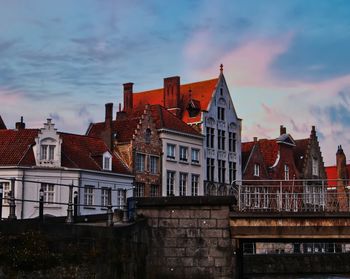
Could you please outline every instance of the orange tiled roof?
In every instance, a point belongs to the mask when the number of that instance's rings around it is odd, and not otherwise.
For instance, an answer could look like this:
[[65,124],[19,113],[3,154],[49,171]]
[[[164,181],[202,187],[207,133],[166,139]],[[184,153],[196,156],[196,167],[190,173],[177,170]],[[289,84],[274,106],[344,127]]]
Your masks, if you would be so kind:
[[[102,154],[108,150],[108,149],[104,142],[100,139],[86,136],[63,133],[59,133],[62,138],[61,155],[61,163],[62,167],[102,171]],[[21,129],[19,130],[0,130],[0,166],[35,166],[36,164],[33,149],[32,147],[35,145],[35,139],[38,135],[39,129]],[[129,174],[129,172],[113,154],[112,164],[114,172]]]
[[278,144],[276,140],[260,139],[258,142],[260,149],[264,159],[264,161],[267,167],[271,167],[276,161],[278,154],[279,148]]
[[[180,85],[180,107],[183,113],[182,120],[187,123],[199,122],[201,119],[201,115],[199,114],[193,117],[190,116],[187,110],[187,106],[190,100],[190,96],[189,92],[191,89],[191,98],[197,102],[195,103],[200,105],[200,110],[203,111],[207,110],[210,102],[212,98],[213,93],[217,85],[219,78],[208,80],[192,83]],[[133,107],[136,108],[144,107],[146,104],[155,105],[159,105],[164,106],[163,92],[163,88],[159,88],[161,89],[156,89],[142,92],[134,93],[133,96]]]

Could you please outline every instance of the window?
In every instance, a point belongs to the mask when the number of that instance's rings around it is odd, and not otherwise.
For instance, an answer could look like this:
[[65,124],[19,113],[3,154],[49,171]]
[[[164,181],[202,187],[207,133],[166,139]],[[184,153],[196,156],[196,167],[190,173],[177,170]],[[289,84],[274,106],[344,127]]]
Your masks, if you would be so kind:
[[171,171],[168,171],[167,174],[167,196],[174,196],[174,190],[175,176],[175,172]]
[[10,182],[0,182],[1,185],[2,183],[3,190],[3,204],[9,204],[10,196],[11,187],[10,186]]
[[218,107],[218,120],[220,120],[224,121],[225,119],[225,108],[221,107]]
[[105,187],[104,187],[102,188],[101,189],[101,205],[103,206],[107,206],[108,204],[108,194],[109,188]]
[[140,172],[144,172],[145,170],[145,158],[146,158],[145,154],[143,154],[137,153],[136,156],[136,171]]
[[54,154],[55,146],[53,145],[49,145],[49,160],[54,160]]
[[117,205],[120,209],[121,208],[125,205],[125,200],[124,191],[123,189],[119,189],[116,191],[117,195]]
[[170,159],[175,159],[175,145],[171,144],[167,144],[167,158]]
[[110,167],[111,163],[111,158],[106,156],[104,156],[104,160],[103,165],[104,163],[103,168],[105,170],[111,170],[111,165]]
[[89,185],[85,185],[84,190],[84,204],[87,206],[92,206],[94,203],[94,187]]
[[236,179],[236,163],[234,162],[229,162],[229,181],[231,185]]
[[199,175],[196,175],[192,174],[191,185],[191,192],[192,196],[196,196],[198,195],[199,181]]
[[207,127],[206,130],[206,134],[207,148],[214,148],[214,128]]
[[225,161],[221,160],[218,160],[218,178],[220,183],[225,183]]
[[52,203],[54,202],[54,198],[55,194],[54,186],[53,184],[43,183],[41,185],[42,190],[43,188],[44,198],[44,202],[48,203]]
[[150,170],[151,174],[157,174],[158,172],[158,162],[159,158],[156,156],[150,156]]
[[316,158],[312,157],[312,175],[317,176],[319,175],[319,167],[318,160]]
[[192,163],[199,164],[199,156],[200,150],[198,149],[192,149],[191,151],[192,155],[191,153],[192,160]]
[[210,181],[214,181],[214,172],[215,168],[214,163],[214,159],[208,158],[207,159],[207,180]]
[[284,165],[284,178],[285,180],[289,180],[289,166],[288,165]]
[[145,143],[148,144],[151,142],[151,129],[149,128],[147,128],[145,132]]
[[260,165],[258,164],[254,164],[254,176],[255,176],[259,177],[260,175]]
[[187,179],[188,175],[185,173],[180,173],[179,186],[179,195],[181,196],[185,196],[186,194],[187,183]]
[[180,155],[179,153],[180,157],[179,155],[180,161],[182,161],[187,162],[188,158],[188,148],[183,146],[180,146]]
[[41,145],[41,149],[40,158],[42,160],[46,160],[47,158],[47,152],[48,146],[46,145]]
[[155,184],[151,184],[150,192],[150,196],[152,197],[156,197],[159,196],[159,186]]
[[223,150],[225,150],[225,131],[223,130],[218,130],[218,149]]
[[143,197],[144,195],[145,185],[146,184],[137,182],[134,189],[134,197]]
[[236,133],[232,132],[229,132],[229,152],[236,152]]

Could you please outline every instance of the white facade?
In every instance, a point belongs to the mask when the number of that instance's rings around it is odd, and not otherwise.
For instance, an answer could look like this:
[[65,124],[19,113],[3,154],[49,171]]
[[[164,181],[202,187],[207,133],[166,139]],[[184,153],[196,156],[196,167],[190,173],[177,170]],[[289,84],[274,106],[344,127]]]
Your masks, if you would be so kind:
[[162,196],[187,196],[204,195],[203,184],[204,165],[203,158],[203,136],[197,135],[185,134],[171,130],[161,129],[159,134],[162,142],[163,153],[162,162]]
[[220,74],[220,78],[210,101],[207,112],[202,112],[202,132],[205,136],[204,149],[205,147],[204,158],[204,171],[205,175],[204,180],[220,184],[230,184],[234,181],[239,181],[242,179],[241,166],[241,128],[242,126],[241,119],[238,118],[223,74]]
[[[42,186],[44,190],[44,200],[51,203],[44,203],[44,215],[65,216],[67,213],[67,204],[69,200],[69,189],[68,185],[74,185],[73,192],[77,190],[79,203],[78,211],[78,215],[99,214],[106,212],[106,207],[101,207],[102,197],[105,191],[101,189],[112,188],[112,201],[113,209],[119,208],[124,205],[125,198],[120,196],[126,191],[126,197],[132,197],[132,187],[133,177],[131,176],[112,173],[97,172],[78,169],[56,168],[46,169],[39,167],[15,167],[4,167],[0,168],[0,181],[3,185],[4,191],[2,218],[7,218],[9,214],[9,206],[6,198],[10,185],[10,179],[15,178],[16,215],[18,219],[31,218],[36,218],[39,214],[39,191]],[[85,187],[92,187],[92,203],[87,203]]]

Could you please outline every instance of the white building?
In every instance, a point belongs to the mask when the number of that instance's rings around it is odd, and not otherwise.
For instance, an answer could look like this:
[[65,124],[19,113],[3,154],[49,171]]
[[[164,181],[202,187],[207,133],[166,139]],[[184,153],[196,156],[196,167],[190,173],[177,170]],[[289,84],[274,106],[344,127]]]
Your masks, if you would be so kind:
[[33,218],[39,216],[39,192],[42,188],[44,195],[44,215],[63,216],[67,214],[67,206],[69,194],[69,185],[74,185],[73,190],[77,192],[79,205],[78,210],[78,215],[105,213],[108,200],[108,192],[111,188],[113,209],[124,205],[126,197],[131,196],[133,177],[113,153],[107,147],[101,139],[85,136],[58,132],[49,118],[42,129],[25,129],[24,123],[18,123],[16,129],[0,129],[0,178],[4,191],[2,217],[6,219],[9,214],[9,201],[8,196],[11,189],[11,179],[15,179],[14,186],[14,196],[16,200],[16,218]]

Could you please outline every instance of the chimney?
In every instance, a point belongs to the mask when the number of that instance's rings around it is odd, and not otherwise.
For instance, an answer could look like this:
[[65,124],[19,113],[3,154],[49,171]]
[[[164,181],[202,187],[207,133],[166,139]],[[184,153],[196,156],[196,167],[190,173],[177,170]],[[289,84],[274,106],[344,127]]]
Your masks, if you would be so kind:
[[21,116],[21,121],[20,122],[16,122],[15,125],[15,126],[17,130],[24,129],[25,129],[25,123],[23,121],[23,116]]
[[130,82],[128,83],[123,84],[124,90],[124,107],[123,111],[128,112],[132,111],[133,107],[133,83]]
[[106,103],[105,106],[105,125],[106,129],[107,127],[111,127],[112,125],[113,109],[113,103]]
[[280,135],[286,134],[286,127],[285,127],[282,125],[280,125]]
[[347,211],[348,209],[348,202],[345,189],[347,176],[346,167],[346,157],[344,153],[341,145],[339,145],[338,148],[336,155],[336,159],[337,177],[337,197],[339,205],[339,210],[342,211]]
[[257,142],[258,138],[257,137],[253,137],[254,142]]
[[164,78],[164,86],[163,93],[164,103],[164,107],[166,108],[172,113],[178,117],[182,116],[181,115],[181,111],[179,107],[180,97],[180,78],[179,76],[176,76],[172,77]]

